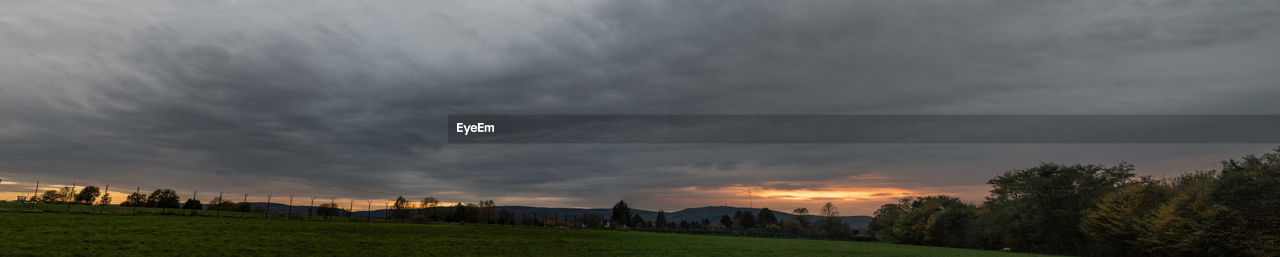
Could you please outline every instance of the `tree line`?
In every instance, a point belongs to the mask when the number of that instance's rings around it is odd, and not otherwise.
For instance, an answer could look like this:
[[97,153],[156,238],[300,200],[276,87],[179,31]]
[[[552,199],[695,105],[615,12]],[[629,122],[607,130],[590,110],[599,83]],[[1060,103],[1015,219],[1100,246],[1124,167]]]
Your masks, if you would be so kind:
[[1032,168],[1008,171],[989,180],[993,188],[982,204],[968,203],[954,197],[943,195],[904,198],[897,203],[884,205],[877,210],[867,232],[882,241],[909,244],[988,249],[1008,249],[1016,251],[1091,256],[1277,256],[1280,252],[1280,147],[1275,152],[1223,161],[1221,171],[1198,171],[1163,179],[1135,176],[1132,165],[1124,163],[1113,166],[1045,163]]
[[648,231],[707,234],[729,234],[747,236],[786,237],[799,237],[823,239],[846,240],[854,239],[858,231],[841,221],[838,207],[829,202],[825,204],[815,222],[808,222],[810,214],[806,207],[793,209],[793,217],[784,221],[778,219],[772,210],[764,207],[757,212],[737,210],[733,215],[723,215],[717,220],[702,219],[698,221],[682,220],[678,222],[668,220],[665,211],[660,209],[654,221],[647,221],[637,213],[634,213],[625,201],[620,201],[613,206],[610,218],[601,226],[605,228],[622,229],[638,229]]

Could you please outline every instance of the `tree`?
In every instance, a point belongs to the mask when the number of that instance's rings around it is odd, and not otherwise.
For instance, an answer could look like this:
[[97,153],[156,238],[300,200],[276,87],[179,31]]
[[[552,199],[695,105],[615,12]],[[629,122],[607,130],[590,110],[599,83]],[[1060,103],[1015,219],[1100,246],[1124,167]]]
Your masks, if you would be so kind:
[[793,210],[792,212],[794,216],[783,224],[783,231],[791,233],[799,234],[807,231],[809,226],[808,222],[806,218],[809,212],[807,208],[801,207]]
[[392,204],[392,209],[391,218],[402,221],[406,220],[412,216],[410,209],[412,209],[411,203],[410,203],[402,196],[398,196],[393,205]]
[[837,207],[828,201],[823,207],[821,211],[823,216],[818,223],[818,229],[823,234],[833,238],[843,238],[848,236],[851,234],[850,228],[840,219],[839,215],[840,213]]
[[1094,208],[1102,197],[1114,191],[1134,177],[1132,164],[1123,163],[1110,167],[1099,165],[1063,165],[1051,163],[1044,163],[1039,166],[1028,169],[1009,171],[988,181],[994,187],[984,205],[990,211],[989,222],[985,229],[988,239],[1001,246],[1031,252],[1069,254],[1079,254],[1086,248],[1087,237],[1081,229],[1081,222],[1087,210]]
[[665,212],[661,208],[655,219],[655,224],[657,224],[662,228],[666,228],[667,226],[667,220],[665,216]]
[[202,203],[197,199],[188,199],[182,206],[181,208],[184,209],[197,210],[201,210],[203,207]]
[[79,204],[90,205],[94,203],[97,198],[101,193],[99,188],[95,186],[86,186],[75,196],[73,201]]
[[1271,152],[1261,156],[1249,155],[1238,161],[1234,159],[1223,162],[1223,170],[1208,192],[1208,202],[1227,208],[1208,218],[1204,233],[1219,239],[1232,238],[1220,244],[1215,244],[1208,249],[1211,254],[1222,256],[1276,256],[1276,249],[1280,249],[1280,147]]
[[873,220],[868,225],[868,229],[878,240],[886,242],[899,242],[894,236],[895,228],[897,220],[907,212],[910,208],[909,202],[911,201],[911,198],[901,198],[898,204],[886,204],[881,206],[874,214]]
[[145,206],[146,198],[147,198],[146,194],[136,193],[131,193],[126,199],[125,201],[121,203],[121,206],[130,206],[141,207]]
[[955,247],[963,247],[982,248],[984,243],[978,209],[971,204],[963,202],[958,198],[944,195],[907,198],[900,199],[898,204],[889,204],[883,205],[875,212],[875,216],[868,227],[869,233],[875,235],[878,240],[899,243]]
[[451,208],[447,220],[453,222],[474,222],[474,215],[475,211],[470,209],[474,209],[474,204],[468,204],[458,203],[453,207]]
[[1093,253],[1109,256],[1145,256],[1152,246],[1146,244],[1150,240],[1140,240],[1146,238],[1150,238],[1155,215],[1159,210],[1174,194],[1171,188],[1162,185],[1156,181],[1146,181],[1127,185],[1104,197],[1095,209],[1089,210],[1082,222],[1082,230],[1090,236],[1095,245]]
[[1230,238],[1217,238],[1204,233],[1204,228],[1208,227],[1207,221],[1226,211],[1226,207],[1210,202],[1207,195],[1217,178],[1214,172],[1194,172],[1174,178],[1169,184],[1174,195],[1156,211],[1150,222],[1150,230],[1145,237],[1139,238],[1140,244],[1151,246],[1149,250],[1151,256],[1210,256],[1209,249],[1229,242]]
[[479,202],[476,209],[477,222],[482,223],[495,223],[497,215],[497,208],[495,202],[492,200],[488,200]]
[[805,232],[808,225],[801,216],[794,216],[783,224],[782,229],[784,232],[796,234],[800,234]]
[[237,205],[235,202],[227,200],[221,197],[216,197],[211,200],[208,205],[207,210],[233,211],[237,211]]
[[734,223],[734,222],[731,217],[727,215],[723,215],[720,219],[719,223],[724,226],[724,227],[731,228]]
[[515,222],[514,213],[508,210],[504,209],[503,209],[499,211],[498,216],[498,224],[507,225],[514,225]]
[[739,211],[734,219],[736,224],[739,227],[747,229],[753,228],[755,227],[756,217],[749,211]]
[[440,206],[440,201],[433,197],[424,197],[419,206],[419,217],[429,220],[434,220],[438,218],[436,214],[435,209]]
[[146,199],[145,207],[162,208],[180,208],[179,197],[175,191],[168,189],[157,189],[150,195]]
[[339,206],[335,203],[332,202],[328,203],[323,203],[317,207],[316,211],[316,215],[321,216],[327,217],[332,216],[338,216],[340,212]]
[[634,214],[630,219],[630,224],[628,224],[632,227],[641,227],[644,225],[645,221],[639,214]]
[[37,201],[43,203],[59,203],[63,201],[61,200],[66,198],[60,190],[48,190],[41,195],[32,200]]
[[758,225],[762,227],[766,227],[770,225],[774,225],[778,224],[778,220],[772,210],[766,208],[762,208],[759,212],[757,216],[757,220]]
[[110,205],[112,200],[109,191],[104,191],[103,194],[99,200],[99,205]]
[[627,204],[621,200],[613,206],[610,220],[612,225],[613,224],[616,226],[625,226],[630,223],[631,210]]
[[75,196],[74,188],[70,187],[63,187],[58,190],[58,194],[59,198],[55,202],[63,203],[72,202]]

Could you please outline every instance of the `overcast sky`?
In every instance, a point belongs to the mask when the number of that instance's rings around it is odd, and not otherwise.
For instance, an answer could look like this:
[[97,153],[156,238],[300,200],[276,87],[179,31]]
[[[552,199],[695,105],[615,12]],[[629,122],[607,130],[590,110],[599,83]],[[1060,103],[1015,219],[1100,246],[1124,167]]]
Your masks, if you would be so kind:
[[[1134,163],[1141,174],[1161,176],[1217,167],[1220,160],[1269,151],[1276,145],[1228,144],[633,144],[466,145],[445,143],[447,114],[1280,114],[1280,1],[621,1],[184,1],[92,2],[38,1],[0,3],[0,165],[1,191],[30,192],[33,182],[151,188],[366,199],[433,196],[449,201],[495,200],[499,205],[606,207],[622,198],[637,208],[674,210],[708,205],[761,206],[784,210],[835,202],[848,215],[869,215],[879,205],[905,195],[946,193],[981,202],[990,178],[1006,170],[1031,167],[1041,162]],[[745,189],[754,189],[756,200],[747,202]]]

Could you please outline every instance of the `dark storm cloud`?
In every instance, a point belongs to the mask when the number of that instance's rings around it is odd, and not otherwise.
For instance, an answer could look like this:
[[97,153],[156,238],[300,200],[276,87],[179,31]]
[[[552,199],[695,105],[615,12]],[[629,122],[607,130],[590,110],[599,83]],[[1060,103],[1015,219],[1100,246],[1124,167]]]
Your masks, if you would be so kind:
[[[585,4],[572,2],[471,10],[454,3],[317,3],[305,5],[205,3],[162,7],[166,15],[134,10],[99,20],[64,16],[50,6],[22,6],[19,21],[0,24],[7,57],[4,76],[14,78],[0,87],[0,172],[27,177],[79,178],[113,183],[196,184],[250,191],[285,182],[365,198],[397,194],[450,196],[462,201],[504,197],[554,197],[549,206],[602,206],[623,197],[654,207],[675,208],[704,203],[675,189],[694,187],[708,189],[751,185],[783,190],[820,189],[830,181],[854,185],[936,186],[981,184],[995,172],[1045,161],[1113,162],[1117,155],[1142,160],[1266,150],[1265,146],[1142,146],[782,145],[448,145],[441,125],[448,113],[795,114],[904,113],[1271,113],[1279,96],[1275,45],[1280,43],[1280,8],[1272,1],[1195,2],[1185,1],[613,1]],[[886,181],[863,181],[856,175],[891,175]],[[43,25],[53,36],[30,31]],[[85,32],[96,24],[118,24]]]

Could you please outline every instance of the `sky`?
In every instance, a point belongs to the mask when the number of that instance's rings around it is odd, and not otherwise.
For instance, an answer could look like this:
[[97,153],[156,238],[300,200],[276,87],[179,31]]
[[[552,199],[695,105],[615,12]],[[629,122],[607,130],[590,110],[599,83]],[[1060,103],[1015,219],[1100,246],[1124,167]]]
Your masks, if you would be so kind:
[[34,190],[37,179],[44,185],[111,185],[118,202],[131,189],[169,188],[208,199],[213,191],[250,195],[255,201],[266,195],[369,200],[431,197],[458,202],[493,200],[499,205],[605,208],[622,198],[635,208],[672,210],[713,205],[816,209],[833,201],[847,215],[869,215],[880,205],[908,195],[950,194],[978,203],[991,187],[985,181],[1005,171],[1032,167],[1042,162],[1134,164],[1139,174],[1166,177],[1189,171],[1215,169],[1222,160],[1271,151],[1269,144],[447,144],[445,120],[448,114],[1280,114],[1280,1],[1123,1],[483,1],[83,1],[0,2],[0,184],[3,201]]

